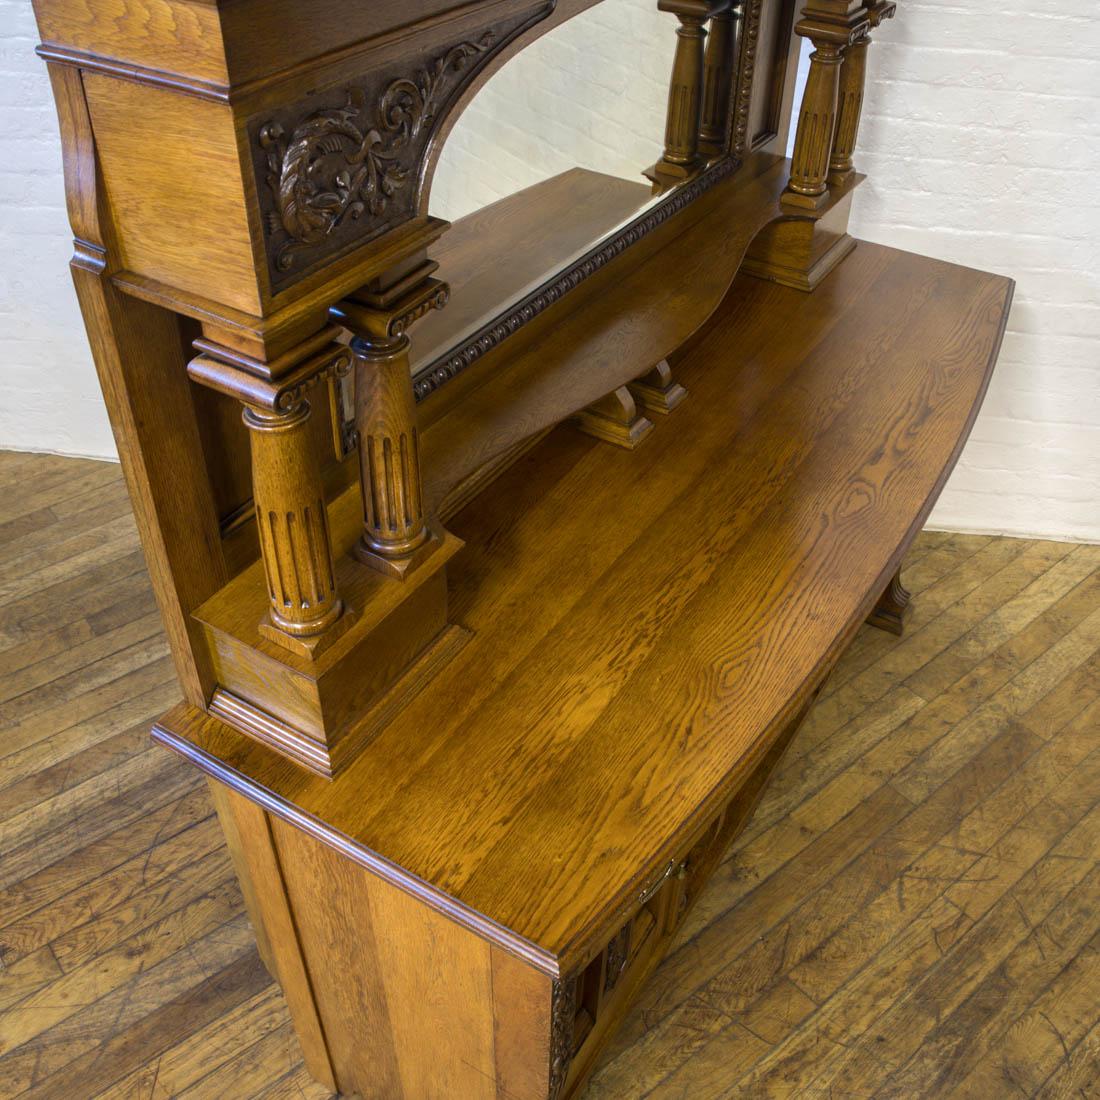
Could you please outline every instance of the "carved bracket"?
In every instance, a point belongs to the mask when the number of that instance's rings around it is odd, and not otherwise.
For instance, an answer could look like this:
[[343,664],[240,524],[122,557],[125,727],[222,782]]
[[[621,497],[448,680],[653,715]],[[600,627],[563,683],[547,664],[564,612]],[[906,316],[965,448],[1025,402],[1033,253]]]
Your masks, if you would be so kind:
[[361,244],[413,217],[419,205],[422,170],[433,134],[453,103],[483,65],[532,20],[526,16],[503,22],[452,45],[370,73],[354,83],[334,88],[251,120],[249,134],[271,283],[278,290],[297,280],[317,264]]
[[311,389],[320,384],[345,377],[352,367],[352,356],[346,347],[335,344],[306,359],[293,371],[276,380],[260,379],[241,366],[242,357],[233,353],[231,349],[221,349],[209,342],[203,342],[202,354],[191,360],[187,367],[188,375],[193,381],[252,406],[279,412],[286,412],[296,407]]

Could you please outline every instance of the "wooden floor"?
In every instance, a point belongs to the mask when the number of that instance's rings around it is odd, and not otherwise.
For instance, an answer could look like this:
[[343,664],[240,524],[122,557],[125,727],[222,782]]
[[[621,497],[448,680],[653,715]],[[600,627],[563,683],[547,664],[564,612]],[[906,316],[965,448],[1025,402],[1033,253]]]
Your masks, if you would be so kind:
[[[1100,1082],[1100,547],[930,533],[921,535],[903,570],[915,608],[903,640],[865,627],[837,669],[748,829],[719,871],[593,1081],[586,1099],[748,1097],[1099,1097]],[[320,1098],[330,1095],[304,1074],[283,1000],[260,964],[204,785],[192,769],[148,741],[147,725],[178,696],[117,466],[86,461],[0,453],[0,1098]]]

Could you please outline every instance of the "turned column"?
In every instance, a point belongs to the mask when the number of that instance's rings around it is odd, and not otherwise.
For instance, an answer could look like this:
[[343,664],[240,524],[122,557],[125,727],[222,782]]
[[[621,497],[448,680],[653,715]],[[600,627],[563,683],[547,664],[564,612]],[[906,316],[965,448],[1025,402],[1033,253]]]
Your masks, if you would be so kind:
[[[864,96],[868,47],[871,41],[869,31],[865,31],[845,50],[839,81],[838,114],[833,149],[829,164],[828,183],[836,187],[845,182],[853,171],[853,156],[858,134]],[[867,8],[869,29],[876,28],[883,20],[894,16],[896,5],[892,2],[882,2]]]
[[347,625],[345,608],[338,591],[320,465],[314,437],[310,430],[311,394],[316,387],[348,372],[351,366],[351,354],[332,339],[339,331],[332,326],[272,361],[256,359],[206,339],[195,342],[201,354],[187,365],[191,379],[237,399],[244,405],[242,418],[249,431],[255,519],[269,602],[269,615],[258,627],[267,638],[299,653],[314,656]]
[[841,72],[846,48],[866,32],[868,25],[865,9],[858,8],[850,14],[832,11],[841,0],[815,0],[805,10],[795,29],[799,35],[809,38],[815,48],[810,59],[810,68],[800,110],[789,183],[782,197],[782,204],[797,208],[816,210],[828,199],[827,183],[836,131]]
[[736,33],[736,23],[741,0],[726,0],[722,7],[712,14],[706,45],[703,73],[702,107],[699,134],[699,151],[708,156],[717,156],[726,151],[734,61],[734,48]]
[[800,113],[788,189],[782,201],[789,204],[816,208],[823,200],[827,190],[827,180],[836,120],[842,48],[833,42],[814,40],[815,49],[811,56],[811,62]]
[[408,276],[390,291],[365,291],[334,308],[331,315],[355,335],[349,347],[355,363],[355,419],[363,503],[363,531],[354,552],[361,561],[392,577],[402,579],[439,545],[438,535],[429,527],[423,503],[418,434],[410,367],[408,327],[423,314],[446,303],[449,291],[444,283],[421,275],[410,289]]
[[662,177],[682,178],[691,174],[699,159],[700,121],[703,91],[705,23],[724,0],[658,0],[659,10],[675,14],[679,20],[676,49],[670,80],[664,150],[662,157],[648,174],[658,183]]
[[278,409],[246,406],[242,417],[250,432],[253,488],[258,534],[271,603],[270,616],[275,629],[302,640],[320,635],[338,619],[344,607],[337,592],[331,544],[320,472],[307,427],[311,412],[310,402],[303,398]]

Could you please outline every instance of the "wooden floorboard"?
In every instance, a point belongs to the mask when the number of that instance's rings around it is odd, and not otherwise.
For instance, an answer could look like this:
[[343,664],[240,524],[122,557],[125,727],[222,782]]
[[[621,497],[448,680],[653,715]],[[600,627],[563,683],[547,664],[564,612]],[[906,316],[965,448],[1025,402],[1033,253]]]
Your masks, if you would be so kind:
[[[832,676],[749,827],[726,858],[591,1081],[586,1100],[749,1098],[1091,1098],[1100,1092],[1100,547],[926,531],[903,567],[915,603],[903,638],[864,627]],[[121,1100],[321,1100],[330,1094],[306,1075],[281,994],[258,959],[211,804],[197,772],[148,743],[146,728],[178,695],[117,467],[83,460],[0,452],[0,1080],[0,1097]]]

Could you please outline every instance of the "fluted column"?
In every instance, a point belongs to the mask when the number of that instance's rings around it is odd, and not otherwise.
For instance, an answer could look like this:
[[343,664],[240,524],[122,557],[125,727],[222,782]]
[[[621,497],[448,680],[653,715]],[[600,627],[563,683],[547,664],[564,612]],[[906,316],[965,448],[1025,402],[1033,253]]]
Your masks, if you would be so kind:
[[836,129],[832,153],[829,161],[828,184],[835,186],[843,182],[853,171],[852,158],[857,138],[863,100],[867,52],[870,39],[865,35],[846,49],[840,72]]
[[445,304],[449,291],[444,283],[426,277],[407,292],[392,297],[367,293],[341,303],[330,312],[355,335],[350,345],[355,367],[355,416],[363,506],[363,531],[354,553],[359,559],[391,577],[402,579],[436,546],[424,509],[419,450],[420,446],[410,368],[408,327],[421,315]]
[[330,325],[273,358],[259,358],[205,337],[194,342],[200,355],[188,363],[188,374],[194,381],[241,402],[250,439],[253,503],[270,609],[258,629],[268,639],[304,656],[315,657],[348,627],[353,617],[339,596],[315,433],[310,430],[311,402],[323,387],[346,375],[351,366],[351,354],[335,340],[340,330]]
[[699,162],[699,151],[706,32],[705,24],[714,10],[722,6],[725,0],[658,0],[659,10],[675,14],[679,20],[676,48],[670,80],[665,135],[665,147],[661,159],[647,173],[658,185],[690,175]]
[[250,435],[254,500],[258,533],[269,593],[272,626],[295,638],[310,638],[324,633],[339,617],[344,607],[337,592],[330,536],[319,464],[312,450],[308,428],[311,406],[304,398],[284,410],[247,406],[242,414]]
[[811,55],[809,72],[800,111],[788,189],[782,200],[787,204],[816,208],[825,196],[836,121],[841,63],[843,59],[843,47],[831,41],[812,39],[815,49]]
[[356,390],[355,418],[358,436],[361,483],[363,488],[364,526],[359,550],[373,563],[377,557],[389,561],[409,557],[428,537],[422,501],[418,433],[410,378],[409,339],[403,333],[394,340],[373,342],[357,337],[351,346],[355,358]]
[[699,138],[699,150],[707,156],[717,156],[725,152],[726,147],[734,64],[734,49],[740,0],[729,0],[711,17],[704,59],[702,105]]
[[810,58],[810,68],[799,114],[789,182],[782,198],[783,205],[795,208],[815,210],[828,200],[827,182],[836,134],[841,72],[846,50],[866,34],[869,26],[867,7],[856,0],[810,0],[795,28],[796,33],[809,39],[815,48]]
[[[830,159],[828,181],[831,186],[837,186],[845,182],[853,171],[853,156],[858,136],[864,97],[868,49],[871,42],[870,34],[865,30],[845,51],[840,76],[838,114],[832,155]],[[876,5],[868,5],[867,12],[870,29],[877,27],[883,20],[894,16],[896,5],[890,0],[884,0]]]

